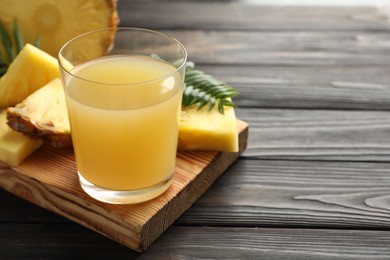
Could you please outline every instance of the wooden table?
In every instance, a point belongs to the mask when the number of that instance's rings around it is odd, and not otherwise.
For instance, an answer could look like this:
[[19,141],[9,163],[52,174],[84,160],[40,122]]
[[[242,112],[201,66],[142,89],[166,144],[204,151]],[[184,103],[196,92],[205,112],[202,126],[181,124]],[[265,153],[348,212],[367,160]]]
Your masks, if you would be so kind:
[[146,1],[120,0],[118,6],[122,26],[144,27],[158,30],[176,37],[186,46],[190,58],[201,69],[234,86],[241,93],[235,100],[237,117],[250,124],[248,148],[235,164],[142,255],[68,220],[31,204],[2,190],[0,192],[0,259],[129,259],[133,257],[167,259],[207,258],[308,259],[390,259],[390,9],[378,6],[369,7],[293,6],[261,6],[249,1],[164,1],[150,0]]

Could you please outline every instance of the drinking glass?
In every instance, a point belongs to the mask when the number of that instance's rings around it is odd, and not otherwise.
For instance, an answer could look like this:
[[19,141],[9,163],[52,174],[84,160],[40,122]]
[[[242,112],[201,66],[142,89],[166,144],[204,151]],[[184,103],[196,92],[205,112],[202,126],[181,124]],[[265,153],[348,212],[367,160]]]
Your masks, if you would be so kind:
[[82,189],[93,198],[107,203],[120,204],[143,202],[157,197],[169,188],[174,173],[178,135],[178,125],[181,108],[181,102],[187,54],[182,44],[175,39],[159,32],[137,28],[113,28],[89,32],[76,37],[67,42],[60,50],[58,58],[68,108],[72,139],[78,175]]

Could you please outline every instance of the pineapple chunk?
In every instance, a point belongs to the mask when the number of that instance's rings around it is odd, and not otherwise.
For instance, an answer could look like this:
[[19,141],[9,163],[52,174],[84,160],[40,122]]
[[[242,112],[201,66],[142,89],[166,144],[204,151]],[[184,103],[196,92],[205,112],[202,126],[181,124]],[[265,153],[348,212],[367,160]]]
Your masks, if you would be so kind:
[[[11,32],[12,24],[16,19],[18,23],[25,41],[30,43],[34,41],[38,35],[41,39],[41,44],[40,48],[51,55],[56,57],[62,45],[72,38],[80,34],[97,29],[108,28],[115,28],[119,20],[117,12],[115,0],[0,0],[0,20],[7,28]],[[97,39],[90,45],[91,51],[97,50],[100,51],[99,48],[107,49],[107,46],[111,45],[112,35],[108,35],[108,37],[102,37],[102,39]]]
[[236,117],[233,107],[225,107],[225,113],[221,115],[215,106],[210,113],[205,106],[202,110],[197,110],[196,106],[190,106],[192,107],[183,108],[181,114],[179,126],[179,132],[178,149],[187,150],[209,150],[231,152],[238,152],[238,133]]
[[27,43],[9,67],[8,70],[1,79],[0,84],[0,109],[15,105],[25,99],[29,95],[53,79],[59,76],[59,72],[58,63],[56,59],[43,51]]
[[11,128],[34,138],[41,138],[55,148],[71,147],[70,128],[64,92],[60,78],[56,78],[29,96],[22,102],[15,106],[7,109],[8,113],[8,123]]
[[6,112],[4,109],[0,114],[0,160],[11,166],[15,166],[21,163],[25,158],[42,145],[42,140],[35,140],[23,135],[23,134],[13,131],[6,123]]

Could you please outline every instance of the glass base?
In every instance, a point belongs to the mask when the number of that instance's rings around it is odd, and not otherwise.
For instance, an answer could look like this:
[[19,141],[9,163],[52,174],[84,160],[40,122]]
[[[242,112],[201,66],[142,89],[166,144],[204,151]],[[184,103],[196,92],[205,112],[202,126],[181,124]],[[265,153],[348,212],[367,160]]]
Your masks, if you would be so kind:
[[90,196],[97,200],[108,203],[113,204],[131,204],[143,202],[150,200],[157,197],[163,193],[168,189],[172,182],[172,176],[168,179],[155,185],[149,187],[144,189],[140,189],[129,191],[115,190],[111,190],[103,188],[96,186],[88,181],[78,172],[80,184],[83,190]]

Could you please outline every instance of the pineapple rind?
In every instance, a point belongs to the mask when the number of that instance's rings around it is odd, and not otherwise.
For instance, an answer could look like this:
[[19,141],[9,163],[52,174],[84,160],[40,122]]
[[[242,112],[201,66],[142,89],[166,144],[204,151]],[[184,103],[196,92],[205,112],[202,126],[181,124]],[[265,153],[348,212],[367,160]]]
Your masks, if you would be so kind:
[[7,111],[8,124],[12,129],[34,138],[42,138],[47,143],[55,147],[60,148],[71,146],[70,128],[64,92],[60,78],[56,78],[29,96],[22,102],[13,107],[8,108]]
[[178,149],[183,150],[206,150],[230,152],[238,152],[238,134],[237,123],[234,108],[230,107],[225,107],[225,113],[221,114],[216,108],[209,112],[206,107],[199,110],[197,110],[196,106],[192,106],[187,108],[182,108],[179,126],[179,132]]
[[22,101],[29,95],[53,79],[59,76],[58,62],[55,58],[43,51],[27,43],[17,56],[1,79],[0,84],[0,109],[13,106]]
[[19,164],[28,156],[39,147],[42,145],[42,141],[38,140],[32,139],[22,134],[12,130],[6,123],[6,112],[4,109],[0,114],[0,160],[11,166],[16,166]]

